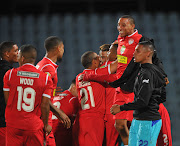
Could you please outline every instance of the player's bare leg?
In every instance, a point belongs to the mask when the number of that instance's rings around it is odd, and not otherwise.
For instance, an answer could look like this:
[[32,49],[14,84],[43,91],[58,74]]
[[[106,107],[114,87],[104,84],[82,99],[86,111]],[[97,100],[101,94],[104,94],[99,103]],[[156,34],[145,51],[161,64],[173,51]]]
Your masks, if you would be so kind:
[[115,122],[115,127],[116,129],[119,133],[121,137],[121,139],[124,145],[128,145],[129,131],[128,127],[127,126],[127,120],[125,119],[116,119]]

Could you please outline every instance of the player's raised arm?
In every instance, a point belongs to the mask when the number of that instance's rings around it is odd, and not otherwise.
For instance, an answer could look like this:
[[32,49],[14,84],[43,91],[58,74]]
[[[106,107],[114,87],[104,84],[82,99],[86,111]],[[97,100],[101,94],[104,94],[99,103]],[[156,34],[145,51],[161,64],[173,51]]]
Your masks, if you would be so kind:
[[110,64],[110,70],[111,74],[115,73],[117,71],[118,61],[119,60],[116,60]]

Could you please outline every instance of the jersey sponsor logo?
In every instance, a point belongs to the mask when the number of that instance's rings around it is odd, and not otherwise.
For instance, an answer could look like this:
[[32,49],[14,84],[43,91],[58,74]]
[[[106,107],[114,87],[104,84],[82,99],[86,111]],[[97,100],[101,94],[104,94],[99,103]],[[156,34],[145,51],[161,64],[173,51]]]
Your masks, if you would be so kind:
[[118,55],[117,54],[118,63],[128,64],[127,63],[128,58],[126,56]]
[[18,71],[17,73],[17,77],[18,76],[30,77],[35,78],[39,78],[39,73],[31,72],[22,71]]
[[124,45],[121,47],[120,53],[123,54],[125,52],[126,48]]
[[148,84],[149,83],[149,79],[145,79],[141,82],[143,83],[147,83]]
[[[59,94],[59,95],[54,97],[53,101],[61,100],[65,97],[64,96]],[[66,96],[66,95],[65,94],[65,96]]]
[[134,43],[134,39],[130,38],[128,41],[129,45],[133,44]]

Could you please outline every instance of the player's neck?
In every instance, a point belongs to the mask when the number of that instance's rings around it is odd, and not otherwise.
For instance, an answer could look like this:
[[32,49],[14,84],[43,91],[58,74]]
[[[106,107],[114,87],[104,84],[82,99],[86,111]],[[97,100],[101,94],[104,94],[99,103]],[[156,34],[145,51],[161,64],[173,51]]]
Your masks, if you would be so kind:
[[152,59],[149,59],[145,60],[139,63],[141,64],[150,63],[148,64],[153,64],[152,61]]
[[57,62],[57,56],[51,53],[46,53],[45,57],[49,58],[49,59],[55,63]]

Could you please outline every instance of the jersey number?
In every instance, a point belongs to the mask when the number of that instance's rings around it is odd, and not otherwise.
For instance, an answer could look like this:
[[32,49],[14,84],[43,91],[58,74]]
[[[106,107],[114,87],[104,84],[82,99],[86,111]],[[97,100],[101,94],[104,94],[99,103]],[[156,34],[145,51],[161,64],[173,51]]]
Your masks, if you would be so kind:
[[[93,94],[92,87],[90,86],[88,86],[86,90],[85,88],[81,88],[80,92],[80,96],[83,96],[84,93],[84,96],[81,101],[81,106],[83,110],[90,109],[90,105],[87,103],[86,103],[88,100],[88,93],[89,92],[91,106],[94,107],[95,107],[94,97]],[[89,91],[87,93],[87,89]]]
[[[34,110],[34,106],[35,98],[36,93],[34,89],[29,87],[25,88],[23,92],[23,88],[20,86],[17,87],[18,95],[17,110],[20,111],[21,111],[21,106],[23,110],[27,112],[30,112]],[[30,95],[30,98],[28,98],[28,95]],[[22,99],[24,102],[25,103],[22,103]]]

